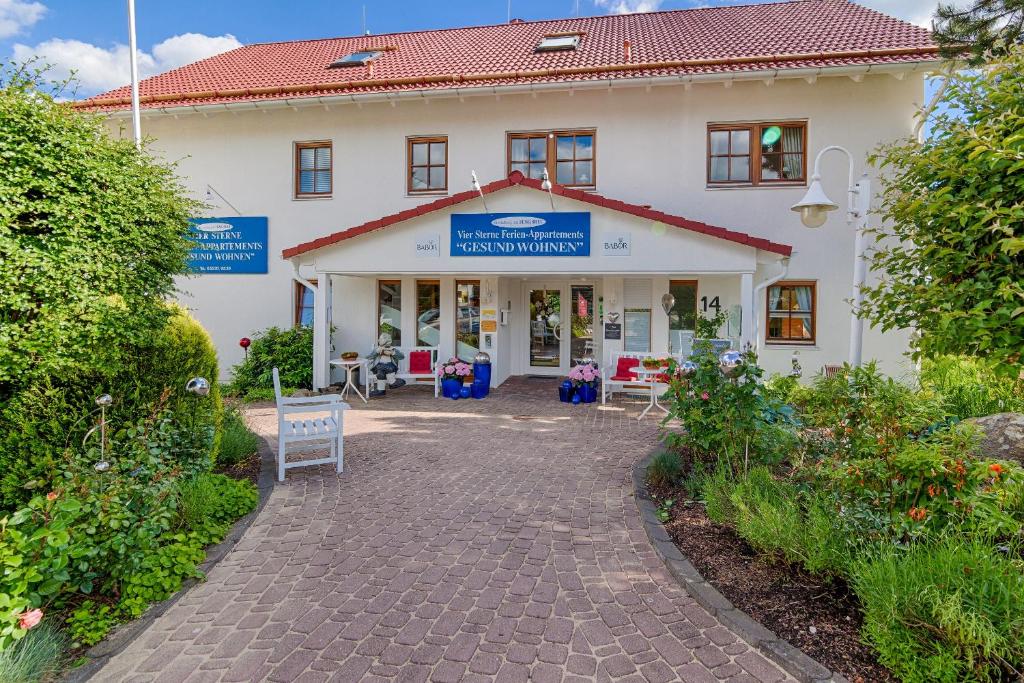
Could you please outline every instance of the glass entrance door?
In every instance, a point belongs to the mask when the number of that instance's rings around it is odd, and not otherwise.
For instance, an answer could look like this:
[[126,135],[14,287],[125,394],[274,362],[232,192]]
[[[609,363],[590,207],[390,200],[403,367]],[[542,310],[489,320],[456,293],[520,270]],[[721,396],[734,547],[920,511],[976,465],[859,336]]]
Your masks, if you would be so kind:
[[598,350],[595,346],[595,320],[599,319],[595,310],[594,289],[593,285],[583,285],[573,284],[570,288],[571,310],[570,319],[571,323],[570,338],[570,362],[575,364],[584,358],[596,358]]
[[562,290],[558,288],[539,288],[527,287],[527,295],[529,306],[529,366],[531,371],[544,370],[554,373],[560,372],[562,367],[562,347],[563,331],[562,306]]

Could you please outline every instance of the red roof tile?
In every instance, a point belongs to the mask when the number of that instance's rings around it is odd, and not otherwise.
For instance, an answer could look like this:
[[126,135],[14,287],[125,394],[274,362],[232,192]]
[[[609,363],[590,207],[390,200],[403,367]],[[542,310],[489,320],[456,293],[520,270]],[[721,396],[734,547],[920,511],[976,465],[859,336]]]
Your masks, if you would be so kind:
[[[929,31],[844,0],[798,0],[790,2],[578,18],[355,37],[248,45],[141,81],[143,107],[168,107],[259,100],[552,82],[580,81],[896,63],[938,59]],[[547,33],[582,33],[579,45],[575,51],[535,52],[536,45]],[[115,109],[127,107],[130,89],[126,86],[78,103],[89,108]],[[366,66],[328,68],[333,61],[354,51],[384,49],[383,54]],[[630,58],[625,57],[624,42],[630,41]]]
[[[608,199],[601,195],[568,188],[552,183],[552,193],[650,220],[658,221],[676,227],[786,256],[791,256],[793,247],[743,233],[710,225],[654,210],[649,207]],[[291,258],[399,223],[410,218],[407,210],[393,214],[283,250],[282,258]],[[482,186],[481,190],[486,195],[518,185],[543,192],[540,180],[526,178],[518,171],[514,171],[507,177]],[[479,194],[471,190],[448,197],[444,197],[417,207],[417,214],[422,215],[478,198]]]

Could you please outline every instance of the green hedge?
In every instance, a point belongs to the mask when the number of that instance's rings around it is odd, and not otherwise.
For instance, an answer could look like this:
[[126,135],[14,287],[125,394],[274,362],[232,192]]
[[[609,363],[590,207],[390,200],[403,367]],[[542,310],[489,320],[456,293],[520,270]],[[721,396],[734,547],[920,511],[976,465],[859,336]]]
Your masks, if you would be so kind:
[[[146,345],[134,347],[130,363],[124,365],[119,373],[108,378],[79,375],[45,379],[16,393],[0,410],[0,509],[12,510],[26,503],[37,489],[44,487],[76,458],[87,431],[100,419],[94,398],[107,392],[115,399],[107,414],[111,429],[115,430],[149,415],[157,404],[163,402],[175,420],[204,439],[211,465],[219,441],[223,407],[217,378],[219,373],[215,348],[203,327],[181,307],[173,306],[166,324]],[[208,397],[196,397],[184,391],[187,380],[197,375],[207,378],[212,386]],[[96,436],[88,444],[99,443]]]

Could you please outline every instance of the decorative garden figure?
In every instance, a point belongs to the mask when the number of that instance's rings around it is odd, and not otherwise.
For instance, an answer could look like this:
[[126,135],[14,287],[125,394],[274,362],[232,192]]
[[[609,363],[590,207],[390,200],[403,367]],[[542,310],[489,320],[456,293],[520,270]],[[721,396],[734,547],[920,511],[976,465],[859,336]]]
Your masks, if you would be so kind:
[[383,393],[387,387],[397,388],[405,385],[405,380],[396,377],[399,368],[397,361],[404,359],[404,353],[392,346],[392,337],[384,331],[378,338],[376,346],[368,356],[369,363],[368,368],[377,380],[377,393]]

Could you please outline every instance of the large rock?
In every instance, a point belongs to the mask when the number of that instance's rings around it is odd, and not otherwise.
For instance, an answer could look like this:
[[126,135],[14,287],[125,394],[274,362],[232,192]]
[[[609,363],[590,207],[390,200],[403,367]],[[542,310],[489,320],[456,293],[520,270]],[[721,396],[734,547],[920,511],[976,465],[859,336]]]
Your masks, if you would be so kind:
[[964,422],[976,425],[985,433],[978,447],[979,454],[987,458],[1014,461],[1024,466],[1024,414],[1016,413],[1000,413],[983,417],[969,419]]

